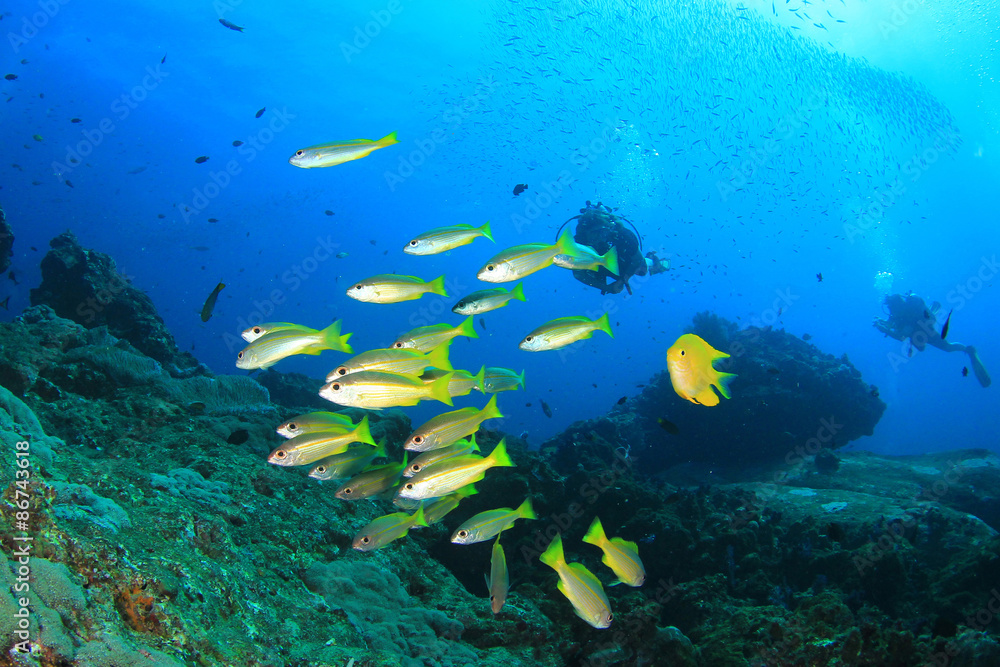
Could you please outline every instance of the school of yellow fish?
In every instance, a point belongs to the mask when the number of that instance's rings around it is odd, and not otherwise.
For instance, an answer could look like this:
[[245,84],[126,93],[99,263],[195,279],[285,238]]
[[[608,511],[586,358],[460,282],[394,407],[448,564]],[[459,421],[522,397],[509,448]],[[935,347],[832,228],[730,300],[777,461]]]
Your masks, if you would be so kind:
[[[351,545],[359,551],[374,551],[406,535],[411,529],[436,524],[476,490],[474,485],[492,468],[514,467],[503,438],[490,454],[482,456],[474,436],[484,421],[502,417],[495,394],[524,387],[524,374],[500,367],[482,367],[477,373],[453,368],[449,359],[450,342],[457,337],[477,338],[471,316],[504,307],[513,300],[526,301],[522,282],[513,287],[479,290],[460,299],[452,311],[468,317],[456,327],[445,323],[414,328],[384,348],[371,349],[352,356],[329,373],[318,394],[338,406],[370,409],[412,406],[427,399],[453,406],[452,398],[476,392],[493,394],[483,408],[468,407],[445,412],[418,426],[405,440],[403,462],[374,463],[386,456],[386,442],[374,442],[366,415],[357,424],[343,412],[312,412],[281,423],[276,432],[287,440],[269,455],[268,462],[283,466],[311,465],[309,476],[321,481],[341,481],[333,495],[342,500],[390,499],[401,511],[379,517],[358,531]],[[476,274],[481,281],[495,283],[518,281],[552,265],[575,270],[597,270],[603,266],[617,275],[617,255],[614,248],[604,255],[575,242],[568,228],[554,244],[536,243],[513,246],[491,257]],[[355,354],[338,320],[321,330],[286,322],[267,323],[248,328],[242,334],[248,345],[237,356],[236,367],[249,370],[269,367],[288,356],[303,354],[317,355],[326,350]],[[682,398],[708,406],[720,402],[711,388],[712,384],[728,399],[728,382],[734,375],[713,370],[712,361],[727,357],[693,334],[685,334],[667,352],[668,369],[674,389]],[[493,613],[503,609],[510,580],[500,536],[519,519],[537,519],[529,497],[519,507],[488,510],[469,518],[451,535],[453,544],[470,544],[495,539],[487,583]],[[601,581],[580,563],[566,561],[558,534],[539,559],[558,573],[558,590],[569,599],[577,615],[595,628],[609,628],[613,617]],[[411,275],[378,274],[351,284],[345,294],[364,303],[387,304],[418,299],[429,293],[448,297],[443,276],[427,281]],[[607,314],[593,320],[578,316],[559,317],[526,333],[518,348],[533,352],[559,349],[601,331],[613,337]],[[626,586],[641,586],[646,576],[635,543],[607,537],[597,517],[582,540],[603,550],[603,562]],[[288,161],[301,168],[326,167],[365,157],[373,151],[397,143],[395,132],[382,139],[336,142],[299,150]],[[465,223],[433,229],[409,239],[402,251],[417,256],[437,254],[470,244],[480,236],[494,242],[488,221],[478,228]]]

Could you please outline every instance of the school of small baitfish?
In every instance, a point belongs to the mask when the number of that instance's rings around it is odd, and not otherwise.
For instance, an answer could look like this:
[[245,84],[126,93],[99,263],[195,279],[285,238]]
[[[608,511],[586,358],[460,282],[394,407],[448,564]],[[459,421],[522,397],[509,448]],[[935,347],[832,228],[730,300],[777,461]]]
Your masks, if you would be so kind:
[[[492,468],[514,466],[503,439],[487,456],[481,455],[474,435],[485,420],[503,417],[497,405],[497,393],[524,387],[524,373],[497,367],[482,367],[477,373],[453,368],[448,357],[451,341],[458,336],[477,338],[472,316],[503,307],[513,300],[526,300],[521,282],[512,289],[497,288],[478,291],[463,297],[452,310],[468,316],[460,325],[439,324],[412,329],[384,348],[368,350],[352,356],[330,372],[318,394],[339,406],[366,409],[412,406],[423,400],[435,400],[450,406],[454,397],[477,392],[493,395],[482,409],[469,407],[442,413],[413,430],[404,443],[405,454],[402,462],[374,463],[386,456],[386,442],[374,442],[366,415],[357,423],[342,412],[317,412],[301,415],[280,425],[276,432],[287,440],[269,455],[269,463],[284,466],[312,465],[309,476],[321,481],[341,481],[334,496],[345,501],[388,497],[403,510],[377,518],[356,533],[353,548],[370,552],[406,535],[411,528],[433,525],[457,507],[463,498],[476,493],[475,485]],[[483,282],[511,283],[552,265],[573,269],[618,269],[615,249],[602,256],[589,247],[577,244],[568,230],[554,243],[521,244],[494,255],[477,273]],[[267,368],[288,356],[332,350],[354,355],[339,319],[321,331],[285,321],[248,327],[242,335],[249,344],[237,356],[236,366],[243,369]],[[517,508],[500,508],[478,513],[460,525],[451,538],[455,544],[470,544],[495,539],[487,585],[494,614],[503,608],[510,583],[500,535],[519,519],[537,519],[529,497]],[[577,615],[596,628],[608,628],[613,614],[599,579],[581,564],[566,562],[560,537],[555,538],[539,559],[557,571],[560,591],[570,600]],[[416,299],[429,292],[448,297],[442,276],[428,282],[413,276],[381,274],[355,282],[346,292],[350,298],[382,305]],[[598,329],[613,337],[607,314],[593,320],[575,316],[556,318],[527,333],[518,346],[525,351],[556,350],[593,335]],[[636,545],[619,538],[607,538],[597,518],[583,540],[602,548],[604,562],[622,583],[638,587],[646,578]],[[488,221],[483,226],[457,225],[434,229],[413,238],[403,248],[412,255],[435,255],[470,243],[481,236],[493,241]],[[292,158],[312,166],[330,166],[370,154],[357,140],[322,145],[299,151]],[[707,388],[691,388],[692,396]]]

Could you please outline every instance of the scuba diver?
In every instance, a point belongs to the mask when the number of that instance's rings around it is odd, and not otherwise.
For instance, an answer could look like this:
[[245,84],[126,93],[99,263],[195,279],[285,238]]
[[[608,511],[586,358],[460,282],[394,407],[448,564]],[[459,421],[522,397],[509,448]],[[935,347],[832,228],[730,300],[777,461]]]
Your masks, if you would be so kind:
[[875,318],[873,326],[886,335],[900,341],[909,340],[911,346],[910,355],[913,347],[922,352],[929,345],[947,352],[964,352],[968,354],[973,372],[983,388],[990,386],[991,380],[974,347],[946,340],[950,314],[943,328],[939,331],[936,321],[935,312],[941,308],[937,301],[929,309],[921,297],[911,294],[906,295],[894,294],[885,297],[884,304],[888,311],[888,319]]
[[[573,275],[577,280],[600,290],[602,294],[609,293],[618,294],[625,288],[631,296],[632,291],[628,281],[633,275],[646,275],[651,272],[649,263],[642,253],[641,239],[635,226],[629,221],[614,215],[613,210],[601,202],[594,205],[588,200],[579,215],[569,219],[560,228],[557,237],[565,225],[574,220],[578,221],[574,238],[578,244],[589,246],[599,255],[604,255],[612,247],[616,248],[620,275],[616,275],[602,265],[597,271],[587,270],[574,270]],[[652,265],[659,268],[651,273],[660,273],[668,267],[663,267],[663,261],[657,258]],[[627,222],[631,229],[625,226],[622,221]]]

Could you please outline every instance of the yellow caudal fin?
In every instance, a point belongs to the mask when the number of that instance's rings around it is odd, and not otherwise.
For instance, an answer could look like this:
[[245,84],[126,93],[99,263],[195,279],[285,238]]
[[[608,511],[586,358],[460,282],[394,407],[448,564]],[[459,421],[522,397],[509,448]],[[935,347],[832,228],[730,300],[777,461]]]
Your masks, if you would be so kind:
[[470,448],[472,452],[480,452],[480,449],[475,439],[475,432],[469,438]]
[[492,460],[495,467],[515,467],[506,450],[506,441],[504,437],[493,451],[488,458]]
[[426,362],[428,366],[442,370],[449,371],[453,369],[449,359],[449,344],[443,344],[426,353]]
[[383,146],[387,146],[395,144],[399,142],[397,138],[397,132],[395,131],[378,140],[374,142]]
[[619,275],[619,269],[617,249],[615,247],[611,247],[608,251],[602,258],[602,263],[608,271],[617,276]]
[[571,231],[568,226],[556,241],[557,254],[573,254],[576,249],[576,244]]
[[538,519],[533,509],[530,496],[517,508],[516,512],[522,519]]
[[470,315],[457,327],[458,331],[458,335],[465,336],[471,338],[480,338],[475,330],[473,316]]
[[480,370],[476,375],[472,376],[472,379],[476,381],[476,386],[481,393],[485,393],[484,383],[485,375],[485,366],[482,366]]
[[610,337],[615,338],[611,328],[609,320],[609,315],[610,314],[606,313],[598,319],[593,322],[597,325],[597,329],[601,330],[608,334]]
[[341,335],[342,320],[338,319],[320,332],[320,337],[322,349],[327,349],[349,353],[353,353],[353,349],[347,342],[352,335],[351,333]]
[[482,421],[495,418],[501,418],[505,416],[499,411],[497,405],[497,394],[493,394],[485,407],[481,410]]
[[426,527],[429,525],[426,520],[424,514],[423,503],[421,502],[416,512],[413,516],[411,527],[416,526]]
[[523,291],[523,282],[517,284],[510,292],[512,299],[516,299],[522,301],[527,301]]
[[607,541],[607,538],[600,520],[599,517],[595,517],[588,530],[581,541],[600,547]]
[[525,387],[525,370],[522,370],[522,371],[518,377],[522,391]]
[[737,374],[717,372],[716,382],[715,383],[720,393],[724,398],[729,399],[731,398],[731,393],[729,385],[732,380],[737,377]]
[[489,220],[477,230],[483,235],[481,236],[488,238],[491,242],[495,242],[493,238],[492,233],[490,227],[490,222]]
[[562,546],[561,535],[557,533],[540,557],[540,561],[545,564],[554,569],[558,569],[558,565],[565,564],[565,559]]
[[453,403],[449,388],[450,381],[454,374],[453,372],[447,372],[439,378],[428,385],[428,390],[430,398],[444,403],[449,406],[453,406]]
[[386,446],[387,442],[384,438],[376,445],[376,449],[373,453],[373,460],[380,458],[387,457],[387,453]]
[[374,446],[376,444],[372,437],[369,426],[368,417],[367,414],[356,428],[351,432],[356,441],[362,442]]
[[430,292],[436,294],[446,297],[449,297],[444,284],[445,276],[443,274],[429,283],[428,284]]

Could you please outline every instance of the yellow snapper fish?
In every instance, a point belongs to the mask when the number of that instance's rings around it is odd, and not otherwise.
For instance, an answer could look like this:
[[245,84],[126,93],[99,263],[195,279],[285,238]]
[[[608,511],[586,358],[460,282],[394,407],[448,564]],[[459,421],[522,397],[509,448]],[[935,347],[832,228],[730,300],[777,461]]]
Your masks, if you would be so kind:
[[518,374],[514,370],[498,367],[487,367],[485,370],[483,386],[484,392],[493,393],[512,390],[523,389],[525,385],[525,370]]
[[394,348],[415,349],[425,353],[458,336],[473,338],[479,337],[474,328],[474,322],[472,316],[468,316],[461,324],[453,327],[446,323],[418,327],[402,335],[390,346]]
[[599,518],[595,517],[587,532],[583,538],[583,542],[597,546],[603,551],[602,563],[607,566],[618,576],[618,580],[612,586],[622,583],[636,588],[643,585],[645,578],[645,570],[638,553],[638,548],[636,544],[618,537],[608,539]]
[[267,334],[282,330],[296,330],[305,333],[316,333],[317,330],[305,326],[292,323],[282,322],[277,322],[273,323],[266,323],[250,327],[242,331],[241,335],[244,340],[250,343]]
[[558,590],[572,603],[575,613],[594,628],[603,629],[609,627],[613,619],[608,599],[599,580],[582,563],[566,563],[560,535],[558,533],[540,557],[541,562],[553,568],[559,576]]
[[441,253],[471,243],[478,237],[484,237],[493,242],[489,220],[483,225],[477,228],[467,224],[461,224],[437,228],[425,232],[410,240],[403,249],[405,253],[413,255],[431,255]]
[[560,237],[555,245],[537,243],[520,245],[509,248],[494,256],[478,271],[477,276],[481,281],[496,283],[507,282],[519,279],[552,265],[555,256],[561,254],[573,254],[575,243],[568,228]]
[[503,508],[481,512],[475,515],[458,527],[451,537],[451,542],[458,544],[471,544],[486,541],[498,535],[503,531],[509,528],[519,519],[538,519],[532,508],[531,499],[527,498],[517,509]]
[[478,493],[474,485],[469,484],[446,496],[430,501],[424,502],[425,517],[428,524],[434,524],[441,520],[449,513],[455,509],[464,498]]
[[361,472],[374,460],[386,456],[385,440],[381,440],[376,447],[366,445],[352,446],[342,453],[327,457],[319,461],[309,472],[309,477],[321,481],[349,478]]
[[715,406],[720,402],[719,398],[712,390],[711,385],[715,386],[724,398],[731,398],[729,384],[736,374],[721,372],[713,369],[713,361],[726,358],[731,355],[716,350],[699,336],[692,334],[684,334],[668,349],[666,357],[669,374],[673,388],[678,395],[694,403],[709,406]]
[[496,614],[502,610],[509,590],[509,578],[504,551],[500,543],[499,534],[492,549],[490,574],[486,581],[490,596],[491,611]]
[[566,317],[553,320],[535,329],[524,338],[519,345],[520,349],[533,352],[559,349],[580,340],[590,338],[595,331],[600,330],[614,338],[609,321],[609,317],[606,313],[599,318],[591,320],[585,317]]
[[421,453],[411,462],[403,474],[404,477],[411,477],[428,467],[451,458],[471,455],[480,451],[473,435],[470,439],[457,442],[447,446]]
[[237,355],[236,367],[247,370],[268,368],[284,358],[299,354],[319,355],[323,350],[330,350],[353,353],[353,349],[347,342],[352,334],[341,335],[341,320],[337,320],[321,331],[314,330],[310,334],[294,329],[279,330],[256,339]]
[[397,497],[420,500],[448,495],[469,484],[475,483],[484,478],[487,470],[494,467],[511,467],[515,465],[507,453],[505,439],[503,439],[488,457],[470,456],[457,457],[430,467],[415,475],[402,485],[397,493]]
[[514,299],[522,301],[526,301],[523,290],[523,283],[519,283],[509,291],[503,288],[495,288],[476,291],[461,299],[451,310],[456,313],[469,316],[488,312],[503,307],[510,301]]
[[298,150],[289,159],[289,163],[300,168],[312,168],[333,166],[365,157],[376,150],[398,143],[397,132],[393,132],[378,140],[359,139],[335,142],[313,146]]
[[425,519],[425,513],[421,505],[413,515],[404,512],[400,512],[380,517],[372,521],[359,531],[353,539],[352,547],[357,550],[366,552],[381,548],[395,540],[405,536],[412,527],[419,526],[425,527],[429,525]]
[[419,377],[375,371],[359,371],[331,381],[321,388],[319,395],[327,400],[340,405],[369,409],[379,409],[389,407],[412,406],[423,400],[437,400],[451,406],[453,404],[449,390],[451,371],[429,384],[425,384]]
[[378,371],[398,374],[419,376],[427,368],[435,368],[449,371],[453,369],[449,361],[449,344],[444,344],[427,353],[423,353],[416,350],[391,348],[369,350],[349,359],[328,374],[326,378],[327,382],[352,373],[363,371]]
[[307,433],[312,433],[344,427],[349,428],[353,426],[353,421],[349,415],[339,412],[315,412],[301,415],[283,423],[277,429],[278,434],[286,438],[292,438]]
[[449,445],[468,435],[475,434],[484,420],[503,417],[496,405],[496,395],[493,395],[482,410],[471,407],[464,408],[439,415],[429,420],[413,431],[403,444],[405,449],[422,452],[435,449]]
[[[460,369],[452,371],[452,375],[448,385],[449,389],[449,394],[453,397],[468,395],[474,389],[482,392],[485,367],[483,367],[478,374],[474,375],[468,371]],[[430,383],[435,381],[448,372],[440,369],[429,369],[420,376],[422,381],[426,383]]]
[[389,490],[397,484],[403,471],[407,465],[405,452],[403,463],[390,463],[372,467],[356,475],[342,485],[335,493],[335,497],[342,500],[358,500],[372,497]]
[[343,429],[303,434],[287,440],[270,454],[268,461],[273,464],[284,466],[294,466],[312,463],[326,457],[345,451],[352,442],[359,442],[375,445],[369,429],[369,425],[367,415],[353,430]]
[[562,268],[574,270],[585,270],[596,271],[603,266],[612,274],[619,275],[619,269],[617,249],[613,246],[602,256],[597,253],[592,247],[580,244],[574,244],[573,252],[566,254],[558,254],[553,259],[553,264]]
[[346,291],[347,296],[362,302],[385,304],[395,303],[417,299],[427,293],[431,293],[448,297],[444,284],[444,279],[443,275],[429,282],[424,281],[418,277],[392,274],[379,274],[356,283]]

